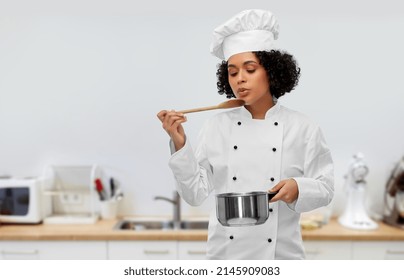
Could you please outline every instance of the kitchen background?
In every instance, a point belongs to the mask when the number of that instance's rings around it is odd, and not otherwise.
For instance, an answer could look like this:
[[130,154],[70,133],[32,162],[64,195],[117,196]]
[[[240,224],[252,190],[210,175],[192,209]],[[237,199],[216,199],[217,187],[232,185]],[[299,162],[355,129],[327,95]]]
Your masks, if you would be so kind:
[[[367,207],[373,217],[378,218],[382,212],[384,187],[389,173],[404,153],[404,93],[402,87],[404,56],[404,11],[402,2],[398,0],[371,1],[359,0],[322,1],[318,0],[294,1],[290,0],[276,1],[187,1],[183,0],[161,1],[86,1],[0,1],[0,175],[10,175],[18,177],[40,176],[46,165],[80,165],[97,163],[118,180],[125,193],[125,198],[119,210],[121,215],[171,215],[172,205],[163,201],[154,201],[155,196],[171,196],[176,185],[167,164],[169,158],[168,137],[155,115],[162,109],[181,109],[218,104],[226,99],[216,93],[216,65],[220,62],[208,52],[212,30],[232,15],[244,9],[255,8],[271,9],[278,18],[281,28],[277,46],[293,54],[297,59],[302,70],[300,84],[293,92],[279,100],[282,104],[306,114],[322,127],[335,161],[335,178],[336,196],[328,210],[335,215],[340,214],[344,206],[343,178],[353,153],[362,152],[370,169],[367,179]],[[191,143],[196,144],[198,132],[204,121],[217,111],[189,115],[185,128]],[[192,207],[182,203],[183,215],[206,216],[215,202],[212,195],[201,207]]]

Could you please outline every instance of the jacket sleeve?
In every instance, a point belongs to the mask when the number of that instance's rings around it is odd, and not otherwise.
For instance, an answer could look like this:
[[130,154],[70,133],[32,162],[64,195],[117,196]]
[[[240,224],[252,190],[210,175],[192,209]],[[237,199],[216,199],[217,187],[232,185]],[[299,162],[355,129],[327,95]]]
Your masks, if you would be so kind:
[[170,140],[170,146],[172,153],[172,155],[169,161],[169,166],[173,173],[177,183],[177,190],[181,197],[188,203],[193,206],[201,205],[213,189],[213,184],[211,183],[212,173],[212,169],[207,158],[205,143],[207,128],[206,123],[199,135],[199,143],[195,153],[188,139],[187,138],[184,147],[177,151],[175,151],[173,143]]
[[303,177],[294,177],[298,185],[299,193],[298,199],[293,203],[288,206],[297,212],[307,212],[329,204],[333,198],[334,192],[334,172],[333,163],[330,151],[328,148],[321,130],[318,126],[314,131],[309,140],[305,152],[304,169],[304,173]]

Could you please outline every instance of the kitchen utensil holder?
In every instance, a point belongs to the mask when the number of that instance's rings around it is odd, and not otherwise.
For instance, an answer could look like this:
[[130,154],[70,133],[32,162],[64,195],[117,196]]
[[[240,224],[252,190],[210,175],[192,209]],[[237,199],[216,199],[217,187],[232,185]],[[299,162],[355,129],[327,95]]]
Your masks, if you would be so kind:
[[94,224],[99,218],[96,208],[96,204],[98,197],[95,188],[94,182],[96,178],[101,178],[103,175],[102,169],[97,165],[58,166],[52,165],[44,169],[43,183],[44,195],[51,197],[51,208],[50,215],[44,218],[44,224]]

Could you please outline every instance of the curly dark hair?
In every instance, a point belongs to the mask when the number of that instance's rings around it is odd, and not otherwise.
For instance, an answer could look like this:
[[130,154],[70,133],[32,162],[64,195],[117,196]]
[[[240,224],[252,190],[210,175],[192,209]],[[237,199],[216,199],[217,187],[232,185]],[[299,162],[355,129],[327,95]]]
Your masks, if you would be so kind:
[[[269,51],[255,51],[253,52],[259,60],[259,63],[263,66],[267,73],[268,79],[270,86],[270,91],[273,97],[278,98],[291,91],[297,86],[300,75],[300,69],[298,66],[296,61],[293,56],[284,51],[274,50]],[[228,74],[227,61],[222,61],[218,66],[216,75],[218,80],[217,82],[218,94],[226,94],[226,98],[236,98],[230,86],[228,79]]]

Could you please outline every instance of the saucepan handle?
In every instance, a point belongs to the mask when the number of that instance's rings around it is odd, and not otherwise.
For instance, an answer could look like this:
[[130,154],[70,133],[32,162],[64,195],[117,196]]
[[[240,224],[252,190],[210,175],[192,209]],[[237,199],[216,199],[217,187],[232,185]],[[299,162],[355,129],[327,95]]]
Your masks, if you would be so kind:
[[278,193],[278,191],[272,192],[268,191],[268,196],[267,194],[268,198],[268,203],[270,203],[272,198]]

